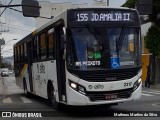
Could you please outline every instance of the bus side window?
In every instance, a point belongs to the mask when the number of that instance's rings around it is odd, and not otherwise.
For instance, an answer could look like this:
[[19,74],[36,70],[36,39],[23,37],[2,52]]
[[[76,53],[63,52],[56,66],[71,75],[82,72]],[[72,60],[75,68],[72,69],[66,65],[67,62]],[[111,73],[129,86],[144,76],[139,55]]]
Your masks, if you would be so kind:
[[20,46],[17,46],[17,61],[20,62]]
[[21,59],[21,62],[25,61],[24,60],[24,45],[23,44],[19,47],[21,47],[21,52],[20,50],[21,54],[20,52]]
[[48,58],[50,59],[54,59],[55,57],[55,45],[56,39],[54,31],[54,28],[53,28],[49,30],[48,31],[48,36],[47,34],[48,40],[48,45],[47,43],[48,51],[47,50],[48,53]]
[[46,53],[46,37],[45,33],[44,33],[40,35],[40,56],[41,60],[47,59],[46,58],[47,54]]
[[24,43],[24,61],[27,61],[27,50],[26,43]]
[[38,60],[37,49],[37,38],[36,36],[33,40],[33,61],[36,60]]
[[15,47],[14,50],[14,61],[17,62],[17,47]]

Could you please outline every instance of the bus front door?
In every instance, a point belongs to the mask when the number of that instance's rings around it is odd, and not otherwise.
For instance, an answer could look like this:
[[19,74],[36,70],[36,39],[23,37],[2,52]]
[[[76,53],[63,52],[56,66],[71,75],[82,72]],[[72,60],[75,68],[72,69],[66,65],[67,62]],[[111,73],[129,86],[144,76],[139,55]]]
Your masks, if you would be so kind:
[[65,70],[65,60],[63,59],[64,49],[64,43],[63,45],[64,41],[62,36],[63,34],[63,30],[62,28],[64,27],[60,26],[62,27],[57,27],[56,30],[56,35],[57,33],[56,39],[57,37],[56,46],[57,46],[56,49],[56,53],[57,69],[57,81],[58,85],[59,97],[59,101],[67,102],[66,101],[66,97],[65,98],[64,100],[64,96],[66,96],[66,79]]
[[27,54],[28,58],[28,70],[29,78],[30,92],[33,92],[33,86],[32,73],[32,42],[29,42],[27,45],[27,50],[28,50]]

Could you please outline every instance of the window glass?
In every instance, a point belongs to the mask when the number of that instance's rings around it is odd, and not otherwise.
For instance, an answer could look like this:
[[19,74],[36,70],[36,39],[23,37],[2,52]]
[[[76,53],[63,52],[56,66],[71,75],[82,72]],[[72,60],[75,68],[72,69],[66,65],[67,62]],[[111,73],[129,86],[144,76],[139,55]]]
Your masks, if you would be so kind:
[[17,62],[17,55],[16,46],[14,49],[14,61]]
[[37,42],[38,38],[37,40],[38,37],[35,37],[33,40],[33,60],[38,60],[37,47]]
[[55,40],[54,28],[53,28],[49,30],[48,31],[48,54],[49,58],[54,58],[55,54],[55,42],[56,38]]
[[53,40],[53,34],[50,34],[49,37],[49,43],[48,41],[49,46],[48,44],[49,48],[48,52],[49,54],[49,58],[53,58],[53,43],[54,45]]
[[24,52],[24,49],[23,44],[19,47],[21,47],[20,55],[21,57],[21,61],[25,60],[24,59],[24,54],[23,56]]
[[20,61],[20,47],[18,45],[17,50],[17,61]]
[[24,43],[24,59],[26,62],[27,58],[27,50],[26,43]]
[[124,26],[117,28],[100,28],[96,27],[80,28],[73,28],[69,31],[70,35],[68,38],[67,51],[67,64],[69,68],[79,69],[83,70],[90,69],[111,69],[128,68],[135,67],[140,65],[140,56],[141,56],[139,43],[140,39],[140,37],[139,28],[129,27],[122,27]]
[[46,59],[46,54],[47,56],[46,51],[46,42],[45,33],[44,33],[40,35],[40,53],[41,59]]

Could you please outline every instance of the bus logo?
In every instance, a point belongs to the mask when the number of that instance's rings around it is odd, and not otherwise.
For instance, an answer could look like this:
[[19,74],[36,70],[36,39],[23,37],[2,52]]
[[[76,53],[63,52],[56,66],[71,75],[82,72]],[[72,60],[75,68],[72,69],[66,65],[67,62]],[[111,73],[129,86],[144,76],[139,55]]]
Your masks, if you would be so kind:
[[90,89],[94,88],[95,89],[103,89],[105,87],[102,85],[98,84],[93,86],[91,85],[89,85],[88,88]]
[[96,89],[103,89],[105,87],[102,85],[98,84],[93,87]]
[[89,85],[88,88],[91,89],[94,87],[91,85]]

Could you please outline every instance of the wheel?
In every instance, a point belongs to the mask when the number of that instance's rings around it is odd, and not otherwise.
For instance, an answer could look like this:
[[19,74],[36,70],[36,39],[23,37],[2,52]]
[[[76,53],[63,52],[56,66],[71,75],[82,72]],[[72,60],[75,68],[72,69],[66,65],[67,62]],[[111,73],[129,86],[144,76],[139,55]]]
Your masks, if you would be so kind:
[[54,109],[59,110],[60,109],[60,105],[59,104],[56,100],[56,93],[54,89],[53,85],[51,85],[49,91],[49,99],[50,103],[53,107]]

